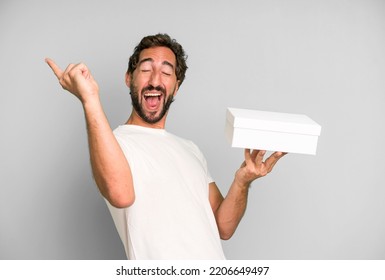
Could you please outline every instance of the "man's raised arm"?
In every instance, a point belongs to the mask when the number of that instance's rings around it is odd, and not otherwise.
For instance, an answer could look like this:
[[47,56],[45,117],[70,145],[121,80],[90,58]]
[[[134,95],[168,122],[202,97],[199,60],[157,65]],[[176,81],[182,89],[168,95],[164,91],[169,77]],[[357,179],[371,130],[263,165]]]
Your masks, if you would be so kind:
[[103,110],[99,96],[99,88],[86,65],[82,63],[78,64],[71,64],[63,71],[57,66],[53,60],[47,58],[46,62],[50,67],[58,79],[61,86],[74,95],[81,101],[84,110],[87,128],[90,155],[92,171],[97,185],[102,195],[114,206],[118,208],[122,208],[127,207],[133,204],[135,197],[131,172],[129,165],[114,135]]

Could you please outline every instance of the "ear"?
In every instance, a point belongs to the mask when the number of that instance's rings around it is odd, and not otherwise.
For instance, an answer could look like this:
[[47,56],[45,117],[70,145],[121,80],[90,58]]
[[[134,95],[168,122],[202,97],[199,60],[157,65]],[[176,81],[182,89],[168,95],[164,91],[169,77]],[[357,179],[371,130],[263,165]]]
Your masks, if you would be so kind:
[[174,98],[176,96],[178,92],[180,82],[179,84],[179,79],[176,84],[175,89],[173,94]]
[[131,74],[130,74],[126,72],[125,77],[125,81],[128,88],[130,88],[131,78]]

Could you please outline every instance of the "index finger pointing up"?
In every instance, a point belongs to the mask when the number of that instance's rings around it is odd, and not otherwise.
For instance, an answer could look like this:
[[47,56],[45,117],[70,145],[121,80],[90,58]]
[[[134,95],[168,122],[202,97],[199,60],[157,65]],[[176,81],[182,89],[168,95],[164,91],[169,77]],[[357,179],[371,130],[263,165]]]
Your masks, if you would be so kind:
[[60,80],[60,79],[62,76],[63,72],[56,64],[52,59],[48,58],[46,58],[45,61],[47,63],[54,73],[56,77]]

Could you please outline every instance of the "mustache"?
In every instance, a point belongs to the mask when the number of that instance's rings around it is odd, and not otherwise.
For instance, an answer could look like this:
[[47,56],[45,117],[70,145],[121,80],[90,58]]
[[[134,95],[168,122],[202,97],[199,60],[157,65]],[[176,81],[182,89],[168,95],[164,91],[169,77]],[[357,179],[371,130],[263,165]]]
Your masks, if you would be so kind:
[[164,94],[166,94],[166,89],[161,86],[157,86],[155,87],[151,85],[147,86],[142,89],[142,94],[147,91],[155,91],[153,90],[161,92]]

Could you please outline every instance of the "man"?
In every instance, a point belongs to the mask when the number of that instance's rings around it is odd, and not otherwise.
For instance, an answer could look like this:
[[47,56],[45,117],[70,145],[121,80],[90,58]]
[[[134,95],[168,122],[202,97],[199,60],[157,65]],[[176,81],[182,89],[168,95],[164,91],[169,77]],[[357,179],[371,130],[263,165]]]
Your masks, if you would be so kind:
[[98,86],[85,64],[70,64],[63,72],[51,59],[45,59],[63,87],[79,98],[83,106],[86,120],[92,170],[96,183],[110,210],[129,259],[225,259],[219,239],[229,239],[236,229],[246,209],[248,190],[252,181],[269,173],[284,153],[276,152],[263,161],[265,151],[245,150],[245,161],[237,171],[227,195],[223,197],[208,171],[205,159],[198,147],[191,142],[166,132],[165,125],[168,109],[184,78],[187,67],[185,62],[186,58],[183,48],[165,33],[143,38],[130,58],[125,84],[130,88],[133,110],[127,122],[112,131],[100,103]]

